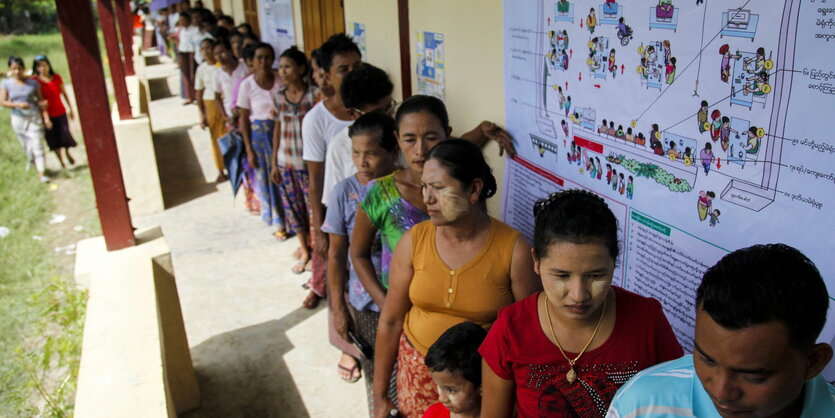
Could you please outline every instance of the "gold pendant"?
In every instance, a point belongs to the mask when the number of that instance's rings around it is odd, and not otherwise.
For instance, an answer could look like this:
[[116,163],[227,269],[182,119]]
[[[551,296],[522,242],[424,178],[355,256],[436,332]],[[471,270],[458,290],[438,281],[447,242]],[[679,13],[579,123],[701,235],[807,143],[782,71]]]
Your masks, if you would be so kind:
[[575,381],[577,376],[576,373],[572,367],[566,374],[566,378],[569,383],[573,383]]

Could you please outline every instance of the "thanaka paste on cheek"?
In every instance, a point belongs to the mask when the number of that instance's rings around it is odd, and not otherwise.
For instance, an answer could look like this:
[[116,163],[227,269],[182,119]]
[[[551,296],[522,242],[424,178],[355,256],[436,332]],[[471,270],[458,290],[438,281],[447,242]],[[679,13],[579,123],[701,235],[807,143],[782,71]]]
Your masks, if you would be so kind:
[[452,187],[447,187],[440,190],[439,197],[441,213],[446,220],[451,221],[455,221],[462,215],[467,212],[469,208],[469,201]]

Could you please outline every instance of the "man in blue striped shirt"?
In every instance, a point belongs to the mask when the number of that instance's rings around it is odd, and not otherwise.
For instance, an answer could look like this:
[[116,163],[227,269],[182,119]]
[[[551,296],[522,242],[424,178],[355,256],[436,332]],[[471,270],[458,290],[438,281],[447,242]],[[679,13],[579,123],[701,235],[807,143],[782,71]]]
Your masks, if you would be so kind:
[[612,418],[657,417],[835,417],[835,390],[820,374],[834,354],[830,344],[816,342],[826,320],[829,299],[825,283],[815,265],[797,249],[781,244],[751,246],[729,254],[707,271],[697,292],[694,354],[644,370],[624,385],[615,396],[607,415]]

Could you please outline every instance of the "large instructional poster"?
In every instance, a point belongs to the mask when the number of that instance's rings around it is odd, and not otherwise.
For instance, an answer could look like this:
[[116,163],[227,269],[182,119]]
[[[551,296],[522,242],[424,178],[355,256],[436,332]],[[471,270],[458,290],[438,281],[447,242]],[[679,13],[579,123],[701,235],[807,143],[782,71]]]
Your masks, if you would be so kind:
[[[505,83],[507,124],[520,155],[506,166],[504,213],[506,222],[532,236],[532,202],[558,189],[579,187],[593,191],[605,198],[620,220],[623,250],[615,282],[629,290],[660,299],[685,349],[692,350],[694,292],[704,270],[730,251],[757,243],[782,242],[797,247],[817,263],[835,297],[835,140],[832,127],[835,104],[835,9],[815,0],[757,1],[706,1],[504,0]],[[835,334],[832,315],[821,338],[830,342]]]

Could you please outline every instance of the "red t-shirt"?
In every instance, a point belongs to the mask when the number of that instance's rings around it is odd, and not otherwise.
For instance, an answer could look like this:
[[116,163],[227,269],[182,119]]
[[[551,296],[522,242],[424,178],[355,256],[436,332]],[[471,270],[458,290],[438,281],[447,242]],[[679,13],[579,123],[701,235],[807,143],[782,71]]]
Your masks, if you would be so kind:
[[[683,352],[657,300],[640,296],[614,286],[616,294],[616,319],[612,334],[601,346],[582,355],[574,367],[578,377],[572,385],[565,378],[570,366],[557,347],[548,339],[539,324],[536,294],[501,309],[496,320],[479,350],[484,360],[499,377],[516,383],[516,409],[519,417],[553,416],[558,417],[603,417],[617,389],[638,372],[656,364],[681,357]],[[577,353],[566,352],[573,359]]]
[[50,117],[55,117],[60,116],[66,113],[66,110],[61,100],[60,93],[61,95],[61,86],[63,82],[59,74],[55,74],[50,82],[44,82],[40,77],[34,76],[33,78],[39,83],[44,99],[48,101],[48,113]]
[[450,418],[450,412],[442,403],[438,402],[430,406],[426,411],[423,416],[423,418]]

